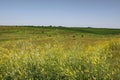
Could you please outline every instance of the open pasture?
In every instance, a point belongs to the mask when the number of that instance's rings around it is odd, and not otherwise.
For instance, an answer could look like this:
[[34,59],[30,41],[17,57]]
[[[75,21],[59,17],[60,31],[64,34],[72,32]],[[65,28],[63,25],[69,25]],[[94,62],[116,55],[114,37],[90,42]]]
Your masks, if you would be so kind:
[[26,27],[20,26],[1,26],[0,29],[0,80],[119,80],[120,78],[120,29],[112,29],[92,28],[77,28],[55,27],[40,27],[24,26]]

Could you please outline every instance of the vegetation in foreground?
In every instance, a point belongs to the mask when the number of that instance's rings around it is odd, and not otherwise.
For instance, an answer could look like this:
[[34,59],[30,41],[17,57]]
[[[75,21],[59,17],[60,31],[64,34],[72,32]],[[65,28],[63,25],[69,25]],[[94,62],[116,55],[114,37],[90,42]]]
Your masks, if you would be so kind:
[[[0,27],[0,80],[119,80],[120,78],[120,59],[119,61],[120,55],[120,37],[119,28],[118,30],[100,29],[94,33],[88,32],[87,32],[89,29],[84,29],[68,28],[51,28],[25,27]],[[90,29],[92,32],[92,27]],[[93,31],[95,32],[95,28]],[[112,33],[110,34],[107,33]]]

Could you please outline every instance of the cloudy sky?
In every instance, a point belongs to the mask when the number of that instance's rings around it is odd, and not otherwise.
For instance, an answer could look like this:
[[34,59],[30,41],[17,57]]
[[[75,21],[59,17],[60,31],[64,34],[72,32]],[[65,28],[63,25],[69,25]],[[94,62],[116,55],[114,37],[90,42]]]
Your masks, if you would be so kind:
[[105,27],[116,28],[120,28],[120,0],[0,0],[0,25],[51,25],[60,26],[79,27],[85,27],[89,26],[94,27]]

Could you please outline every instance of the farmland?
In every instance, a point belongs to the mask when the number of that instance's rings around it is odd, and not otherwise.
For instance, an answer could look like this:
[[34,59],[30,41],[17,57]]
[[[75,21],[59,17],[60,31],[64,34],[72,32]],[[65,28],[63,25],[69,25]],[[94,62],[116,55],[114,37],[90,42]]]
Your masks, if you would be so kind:
[[120,78],[120,29],[115,29],[95,28],[77,28],[55,27],[47,27],[43,26],[39,27],[29,26],[1,26],[0,29],[0,80],[119,80]]

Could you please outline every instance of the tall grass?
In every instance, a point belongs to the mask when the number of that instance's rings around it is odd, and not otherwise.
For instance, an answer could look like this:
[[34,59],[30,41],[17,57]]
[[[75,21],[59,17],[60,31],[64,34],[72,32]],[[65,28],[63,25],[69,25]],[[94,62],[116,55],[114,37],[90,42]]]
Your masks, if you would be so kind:
[[26,40],[20,41],[9,41],[5,43],[0,46],[0,80],[119,80],[120,78],[120,59],[119,61],[120,56],[117,55],[120,55],[120,42],[115,40],[111,41],[106,41],[102,42],[100,41],[95,43],[97,44],[93,45],[82,45],[77,42],[72,45],[68,45],[71,47],[65,48],[64,45],[59,42],[55,41],[57,42],[54,44],[36,44],[31,40]]

